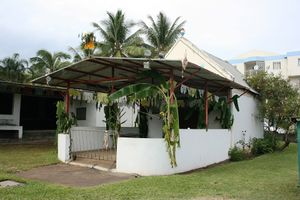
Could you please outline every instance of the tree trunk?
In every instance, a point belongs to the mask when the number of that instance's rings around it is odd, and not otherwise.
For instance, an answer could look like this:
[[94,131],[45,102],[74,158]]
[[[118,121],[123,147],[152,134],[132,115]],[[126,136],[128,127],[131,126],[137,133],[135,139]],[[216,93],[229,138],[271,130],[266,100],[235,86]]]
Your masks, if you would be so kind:
[[287,133],[289,132],[285,133],[284,138],[284,144],[278,149],[281,151],[282,151],[287,147],[289,146],[290,142],[289,138],[288,137],[289,133]]

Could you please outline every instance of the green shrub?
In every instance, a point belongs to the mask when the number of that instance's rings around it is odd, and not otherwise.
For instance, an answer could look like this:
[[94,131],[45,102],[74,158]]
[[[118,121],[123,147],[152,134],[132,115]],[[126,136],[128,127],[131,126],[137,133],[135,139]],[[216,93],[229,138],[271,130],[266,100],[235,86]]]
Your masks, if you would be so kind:
[[252,147],[251,151],[254,156],[262,155],[263,154],[270,153],[275,151],[277,146],[277,140],[269,134],[266,134],[264,138],[253,138],[252,143]]
[[248,156],[247,157],[247,152],[244,150],[236,146],[235,145],[232,149],[231,147],[228,153],[229,156],[231,161],[238,161],[245,160]]

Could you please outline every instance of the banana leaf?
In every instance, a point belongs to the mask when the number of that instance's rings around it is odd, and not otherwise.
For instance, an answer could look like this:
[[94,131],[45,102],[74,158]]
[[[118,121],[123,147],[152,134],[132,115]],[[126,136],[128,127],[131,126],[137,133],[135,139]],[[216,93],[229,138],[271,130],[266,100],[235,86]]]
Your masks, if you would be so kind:
[[[158,90],[156,86],[150,84],[144,83],[137,83],[139,84],[135,84],[127,86],[113,93],[109,96],[109,99],[112,101],[116,100],[124,96],[128,96],[132,95],[136,93],[142,92],[144,90],[150,90],[148,91],[154,90]],[[145,98],[149,96],[143,96],[145,97],[140,96],[143,94],[146,95],[146,93],[140,93],[139,96],[139,98]]]
[[238,102],[239,95],[234,95],[232,98],[232,100],[237,111],[239,111],[239,107]]

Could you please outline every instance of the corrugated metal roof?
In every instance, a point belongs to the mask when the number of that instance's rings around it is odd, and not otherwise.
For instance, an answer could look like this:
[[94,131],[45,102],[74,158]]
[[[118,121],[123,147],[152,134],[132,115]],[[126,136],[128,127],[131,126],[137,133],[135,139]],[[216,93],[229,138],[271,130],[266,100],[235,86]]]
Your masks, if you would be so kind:
[[115,89],[119,89],[127,85],[140,82],[144,82],[155,83],[155,79],[147,78],[142,79],[138,76],[142,71],[149,70],[144,68],[144,63],[149,61],[150,68],[156,70],[168,79],[172,70],[175,81],[180,82],[189,77],[191,78],[185,82],[185,85],[203,90],[206,82],[211,92],[216,91],[220,91],[220,88],[228,89],[229,88],[248,89],[248,88],[240,84],[222,77],[203,68],[193,63],[189,62],[186,70],[182,73],[182,64],[181,60],[152,59],[140,58],[123,58],[101,57],[91,57],[34,80],[33,81],[34,83],[47,84],[47,76],[51,77],[49,84],[52,86],[67,87],[69,82],[72,88],[87,90],[106,92],[110,92],[112,87]]

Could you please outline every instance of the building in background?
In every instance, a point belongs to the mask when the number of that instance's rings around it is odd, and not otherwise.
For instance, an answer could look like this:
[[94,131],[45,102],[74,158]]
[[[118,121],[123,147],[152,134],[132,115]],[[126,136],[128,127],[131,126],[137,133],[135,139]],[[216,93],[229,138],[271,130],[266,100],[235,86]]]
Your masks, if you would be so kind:
[[300,87],[300,51],[287,52],[286,54],[279,54],[271,52],[258,51],[254,50],[241,55],[236,58],[228,61],[233,65],[242,73],[247,76],[260,71],[265,71],[269,73],[273,73],[275,75],[281,75],[285,78],[289,79],[295,87]]

